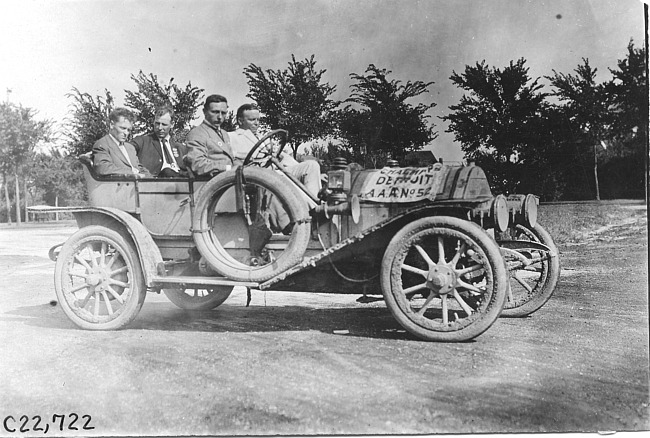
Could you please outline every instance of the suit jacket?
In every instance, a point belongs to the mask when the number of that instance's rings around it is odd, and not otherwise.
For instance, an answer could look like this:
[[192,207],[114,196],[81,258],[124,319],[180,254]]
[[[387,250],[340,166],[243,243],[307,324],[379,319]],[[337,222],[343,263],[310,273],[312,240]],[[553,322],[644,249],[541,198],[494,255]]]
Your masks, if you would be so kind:
[[[92,150],[94,169],[100,175],[133,175],[131,166],[123,154],[115,140],[109,134],[96,141]],[[140,164],[137,155],[135,148],[130,143],[124,143],[127,152],[132,165],[139,170],[140,173],[147,177],[151,176],[150,172]]]
[[[163,153],[161,147],[161,143],[157,136],[153,132],[136,137],[129,142],[135,147],[138,157],[141,164],[150,171],[150,173],[157,176],[161,172],[163,164]],[[185,149],[184,145],[170,138],[169,143],[172,150],[173,158],[180,169],[186,169],[183,160]]]
[[230,143],[229,135],[226,131],[220,130],[222,137],[218,134],[216,129],[204,121],[202,124],[191,129],[188,134],[186,140],[188,152],[187,159],[193,172],[197,175],[204,175],[213,172],[222,172],[226,170],[226,166],[233,166],[233,162],[234,158]]

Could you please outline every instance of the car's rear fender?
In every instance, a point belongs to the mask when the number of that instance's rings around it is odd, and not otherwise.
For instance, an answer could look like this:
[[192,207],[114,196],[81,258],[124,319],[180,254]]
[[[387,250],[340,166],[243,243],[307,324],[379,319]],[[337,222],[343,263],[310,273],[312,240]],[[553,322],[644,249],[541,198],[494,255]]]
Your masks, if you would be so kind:
[[148,287],[152,287],[152,280],[157,274],[157,267],[159,263],[162,265],[163,259],[159,250],[152,237],[142,223],[128,213],[115,208],[99,207],[80,207],[76,208],[67,208],[65,211],[73,214],[78,224],[79,228],[95,225],[105,226],[121,233],[131,241],[138,254],[146,283]]

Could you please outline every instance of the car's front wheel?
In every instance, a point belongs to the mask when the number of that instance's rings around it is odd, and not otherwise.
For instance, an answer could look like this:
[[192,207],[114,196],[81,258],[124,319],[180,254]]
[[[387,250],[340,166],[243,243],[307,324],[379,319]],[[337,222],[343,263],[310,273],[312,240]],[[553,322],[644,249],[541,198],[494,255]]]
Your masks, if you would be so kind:
[[403,327],[420,338],[431,341],[455,342],[470,340],[487,330],[497,319],[505,302],[507,278],[505,266],[497,245],[481,228],[471,222],[453,217],[426,217],[408,224],[393,237],[383,257],[381,272],[381,282],[384,298],[392,314]]

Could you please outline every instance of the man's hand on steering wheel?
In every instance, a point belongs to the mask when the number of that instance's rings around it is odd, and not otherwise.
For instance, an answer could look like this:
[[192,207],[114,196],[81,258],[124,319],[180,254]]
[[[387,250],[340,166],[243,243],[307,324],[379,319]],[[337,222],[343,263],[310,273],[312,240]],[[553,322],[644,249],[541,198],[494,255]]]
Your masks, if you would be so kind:
[[[287,143],[288,135],[287,130],[277,129],[266,134],[258,140],[248,153],[243,163],[244,166],[250,165],[251,163],[255,163],[268,168],[271,164],[271,158],[274,154],[278,161]],[[279,146],[276,153],[274,150],[273,143],[269,140],[274,137],[278,137],[279,142]],[[256,157],[260,152],[265,153],[261,158]]]

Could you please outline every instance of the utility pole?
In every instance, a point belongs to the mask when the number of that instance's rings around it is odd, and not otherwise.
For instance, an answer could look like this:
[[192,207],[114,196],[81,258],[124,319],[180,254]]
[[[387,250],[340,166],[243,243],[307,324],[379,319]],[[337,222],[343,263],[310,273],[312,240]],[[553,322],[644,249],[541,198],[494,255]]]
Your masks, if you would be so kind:
[[12,93],[12,89],[8,88],[6,88],[6,103],[9,103],[10,101],[10,94]]

